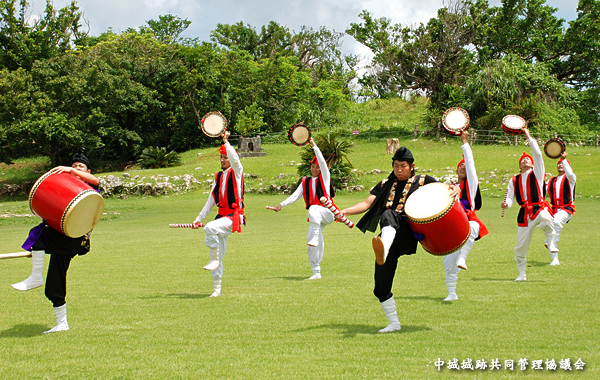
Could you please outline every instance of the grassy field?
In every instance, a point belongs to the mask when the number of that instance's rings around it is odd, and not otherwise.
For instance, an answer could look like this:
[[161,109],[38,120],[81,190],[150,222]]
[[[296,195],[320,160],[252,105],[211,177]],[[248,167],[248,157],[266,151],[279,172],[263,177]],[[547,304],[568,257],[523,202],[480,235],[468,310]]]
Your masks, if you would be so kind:
[[[208,259],[202,231],[167,229],[167,223],[191,223],[207,199],[203,191],[157,198],[106,199],[106,214],[92,234],[92,252],[74,259],[69,271],[67,303],[70,331],[56,334],[41,334],[55,324],[52,307],[40,288],[27,292],[15,292],[9,285],[28,277],[32,266],[29,259],[0,260],[0,359],[0,379],[150,379],[428,379],[465,378],[600,379],[599,323],[599,292],[598,227],[594,227],[600,208],[599,154],[595,149],[570,148],[570,160],[578,176],[577,214],[562,232],[560,266],[550,267],[541,231],[536,231],[528,257],[528,282],[514,283],[517,273],[513,250],[516,238],[516,208],[509,209],[501,219],[499,205],[504,174],[515,174],[517,159],[525,148],[474,146],[474,152],[484,191],[484,208],[478,213],[491,232],[475,245],[469,259],[469,270],[459,273],[458,301],[447,303],[442,260],[423,251],[401,259],[393,289],[403,330],[397,333],[377,334],[388,323],[376,298],[372,295],[374,262],[369,235],[337,223],[325,229],[326,252],[322,265],[323,280],[305,281],[311,274],[306,252],[306,212],[299,202],[276,214],[263,208],[283,201],[284,195],[247,195],[248,227],[229,239],[221,298],[207,298],[212,291],[211,273],[201,269]],[[38,223],[35,218],[14,216],[29,213],[27,201],[0,201],[0,217],[0,252],[17,252],[30,227]],[[417,158],[417,166],[439,177],[449,174],[461,156],[457,142],[446,145],[430,141],[405,141]],[[297,148],[286,145],[266,145],[267,157],[244,159],[245,172],[259,175],[248,187],[271,181],[281,173],[295,173],[295,167],[280,165],[297,159]],[[385,173],[362,175],[357,182],[368,188],[386,175],[391,161],[381,141],[357,145],[351,161],[362,174],[377,168]],[[185,173],[210,174],[219,167],[211,149],[186,153],[183,167],[142,172],[172,175]],[[451,370],[434,366],[438,358],[444,361],[500,361],[501,370]],[[367,192],[340,193],[335,201],[341,209],[366,198]],[[546,370],[546,361],[570,358],[573,370]],[[573,367],[579,357],[586,365],[582,372]],[[515,360],[515,370],[504,369],[505,360]],[[543,360],[543,370],[532,369],[532,361]],[[520,370],[517,361],[528,359],[527,371]],[[555,161],[547,160],[547,172],[555,172]]]

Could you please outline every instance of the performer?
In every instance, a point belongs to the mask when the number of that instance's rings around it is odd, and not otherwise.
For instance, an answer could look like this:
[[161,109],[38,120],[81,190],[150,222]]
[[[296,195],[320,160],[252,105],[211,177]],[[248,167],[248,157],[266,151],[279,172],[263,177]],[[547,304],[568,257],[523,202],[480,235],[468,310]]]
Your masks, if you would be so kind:
[[[53,229],[44,222],[30,230],[29,236],[23,245],[23,249],[32,251],[32,272],[29,278],[12,285],[14,289],[24,291],[30,290],[42,286],[44,282],[42,274],[44,263],[45,254],[50,254],[50,260],[46,280],[45,295],[53,303],[57,325],[44,333],[49,333],[69,330],[67,319],[66,300],[66,275],[72,258],[78,255],[85,255],[90,249],[89,233],[79,238],[71,238]],[[49,171],[55,174],[68,173],[80,179],[98,191],[99,179],[91,174],[91,163],[84,154],[75,154],[72,159],[70,167],[60,166],[54,168]]]
[[512,207],[513,197],[521,207],[517,217],[518,228],[517,233],[517,244],[515,248],[515,258],[520,275],[514,281],[526,281],[526,257],[535,226],[544,232],[550,253],[557,252],[553,237],[554,233],[550,204],[545,199],[545,185],[544,181],[545,167],[541,151],[536,140],[532,138],[528,129],[523,127],[523,131],[527,138],[532,150],[532,157],[524,152],[519,161],[520,174],[515,176],[509,181],[506,192],[506,199],[500,204],[503,209]]
[[209,196],[205,205],[194,222],[192,228],[201,228],[201,223],[215,205],[218,207],[218,214],[214,220],[206,224],[204,228],[206,245],[210,252],[210,259],[203,269],[212,271],[213,285],[214,290],[210,297],[217,297],[221,295],[221,284],[223,273],[223,260],[226,250],[228,236],[234,232],[241,232],[241,224],[245,225],[243,168],[238,154],[228,141],[229,132],[225,131],[222,136],[223,144],[219,150],[221,167],[222,171],[215,173],[215,180],[212,186]]
[[[371,191],[369,196],[363,201],[341,211],[342,215],[354,215],[368,211],[356,225],[363,233],[367,231],[375,232],[379,223],[381,230],[380,236],[374,237],[372,242],[376,258],[374,295],[378,298],[390,324],[378,332],[383,333],[396,331],[401,329],[394,299],[391,291],[399,256],[416,254],[417,244],[417,239],[410,226],[404,211],[404,206],[407,198],[421,186],[429,183],[436,182],[435,178],[425,175],[415,176],[414,169],[414,158],[410,150],[405,147],[401,147],[395,153],[392,159],[393,170],[388,177],[377,184]],[[458,196],[459,190],[456,186],[450,185],[454,197]]]
[[555,247],[556,251],[550,251],[552,262],[548,265],[559,265],[557,244],[560,238],[560,234],[563,228],[564,224],[568,223],[575,211],[574,198],[574,191],[576,184],[576,176],[573,171],[568,160],[566,159],[567,153],[563,151],[560,159],[557,163],[558,176],[550,179],[547,185],[548,192],[552,206],[553,216],[553,225],[554,229],[553,242],[546,241],[544,245]]
[[456,171],[458,178],[458,185],[460,189],[460,199],[469,219],[470,233],[468,240],[460,249],[443,257],[445,271],[446,283],[448,295],[443,301],[453,301],[458,299],[456,292],[457,280],[457,276],[461,269],[467,270],[466,259],[475,241],[484,236],[488,233],[487,229],[476,215],[475,211],[481,209],[481,196],[478,178],[475,167],[472,150],[468,142],[468,130],[463,130],[461,134],[463,158],[459,163]]
[[303,177],[299,186],[292,195],[275,207],[266,207],[278,213],[282,208],[295,202],[303,197],[308,211],[308,220],[310,224],[307,237],[308,257],[313,274],[308,280],[322,279],[320,264],[323,258],[324,250],[323,228],[335,220],[334,215],[328,208],[322,206],[319,198],[324,197],[330,200],[334,195],[328,166],[320,150],[311,137],[308,141],[313,148],[315,155],[311,162],[311,178]]

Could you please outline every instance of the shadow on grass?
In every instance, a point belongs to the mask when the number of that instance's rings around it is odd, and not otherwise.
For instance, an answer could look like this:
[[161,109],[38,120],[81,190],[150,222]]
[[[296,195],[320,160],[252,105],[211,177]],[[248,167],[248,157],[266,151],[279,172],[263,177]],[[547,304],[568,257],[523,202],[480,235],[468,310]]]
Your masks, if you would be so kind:
[[306,276],[284,276],[280,277],[273,277],[271,278],[283,279],[281,280],[292,281],[303,281],[308,279],[308,277]]
[[[516,283],[520,283],[516,281],[515,280],[516,276],[515,278],[506,278],[502,279],[494,278],[474,278],[469,281],[476,281],[493,282],[497,282]],[[546,281],[540,279],[538,280],[532,280],[530,274],[528,274],[528,279],[523,283],[529,283],[536,282],[534,283],[541,282],[539,283],[544,282]]]
[[0,338],[14,338],[16,337],[27,338],[41,335],[44,331],[50,330],[48,329],[52,328],[45,325],[35,324],[21,324],[13,326],[12,328],[0,332]]
[[546,262],[532,261],[528,260],[527,262],[527,266],[530,267],[544,267],[549,265],[550,261],[550,260]]
[[171,293],[169,294],[155,295],[139,297],[141,299],[153,299],[168,298],[189,299],[199,299],[208,298],[210,294],[202,294],[182,293]]
[[[335,324],[327,324],[306,328],[293,330],[296,332],[303,332],[313,330],[327,329],[340,331],[344,338],[352,338],[359,334],[380,335],[378,331],[385,326],[380,326],[376,327],[369,325],[365,325],[361,324],[357,325],[347,324]],[[387,334],[412,333],[432,329],[428,327],[420,326],[402,325],[401,330],[399,331]]]

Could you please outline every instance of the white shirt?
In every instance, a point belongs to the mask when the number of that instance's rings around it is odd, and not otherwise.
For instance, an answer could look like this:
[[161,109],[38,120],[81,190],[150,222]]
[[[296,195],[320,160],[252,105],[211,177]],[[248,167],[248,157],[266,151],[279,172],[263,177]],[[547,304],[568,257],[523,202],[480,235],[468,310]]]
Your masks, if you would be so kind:
[[[321,175],[323,179],[323,183],[325,187],[324,191],[330,196],[330,173],[326,162],[320,150],[316,144],[313,149],[321,170]],[[282,207],[284,207],[295,202],[301,198],[303,198],[303,194],[304,190],[302,181],[300,184],[293,194],[284,201],[280,203]],[[311,177],[309,181],[312,181],[311,186],[313,198],[316,193],[316,182],[318,179],[318,177]]]
[[471,205],[471,211],[475,210],[475,200],[477,192],[478,184],[478,178],[474,162],[473,154],[470,146],[467,142],[461,146],[464,156],[467,181],[469,188],[469,194],[470,198],[469,201]]

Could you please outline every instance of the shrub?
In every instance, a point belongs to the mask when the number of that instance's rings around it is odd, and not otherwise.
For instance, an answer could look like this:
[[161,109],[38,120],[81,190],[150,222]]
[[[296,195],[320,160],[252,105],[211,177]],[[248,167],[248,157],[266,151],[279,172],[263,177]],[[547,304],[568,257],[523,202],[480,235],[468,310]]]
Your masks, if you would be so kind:
[[[348,158],[348,154],[352,152],[352,143],[348,141],[338,138],[341,132],[333,132],[320,135],[314,138],[315,142],[321,151],[330,169],[332,183],[335,188],[343,188],[346,184],[352,180],[352,165]],[[298,173],[302,176],[311,176],[310,167],[310,162],[314,156],[314,151],[310,145],[306,145],[301,152],[302,163],[298,167]]]
[[155,147],[149,147],[144,149],[140,156],[138,162],[142,167],[146,169],[159,168],[163,168],[177,166],[181,165],[181,160],[179,154],[174,151],[167,153],[165,146],[161,148]]

